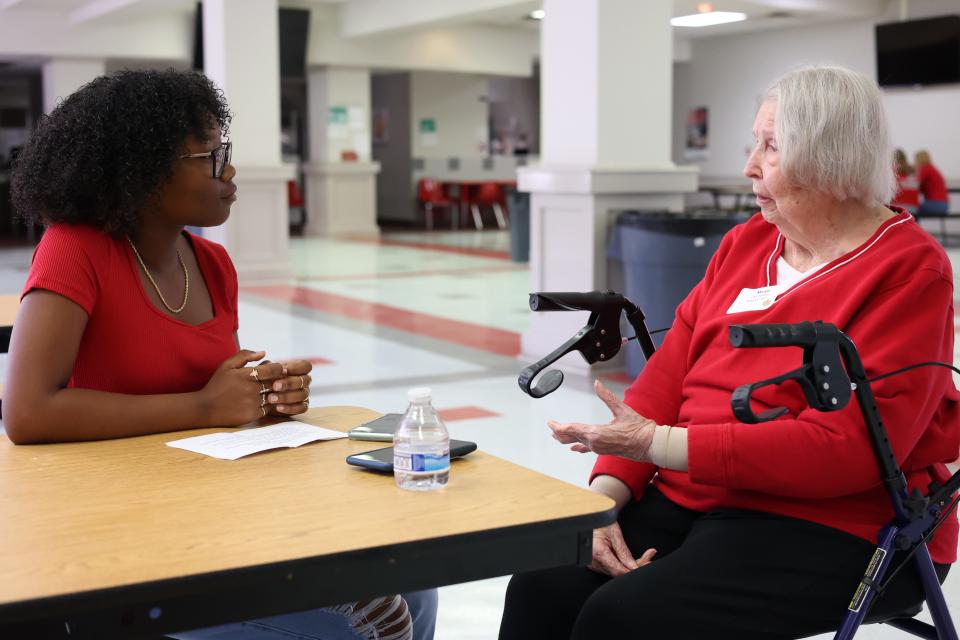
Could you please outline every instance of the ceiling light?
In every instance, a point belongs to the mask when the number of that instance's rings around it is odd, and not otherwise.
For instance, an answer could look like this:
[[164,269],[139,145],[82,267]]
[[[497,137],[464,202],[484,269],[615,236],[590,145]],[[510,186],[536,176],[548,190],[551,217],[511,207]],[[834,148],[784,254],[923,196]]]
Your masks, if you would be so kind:
[[545,11],[542,9],[536,9],[538,10],[531,11],[529,15],[530,18],[536,20],[540,20],[544,19],[545,15]]
[[742,21],[746,19],[746,14],[737,12],[721,12],[714,11],[710,12],[689,15],[671,18],[671,25],[681,27],[703,27],[734,22]]

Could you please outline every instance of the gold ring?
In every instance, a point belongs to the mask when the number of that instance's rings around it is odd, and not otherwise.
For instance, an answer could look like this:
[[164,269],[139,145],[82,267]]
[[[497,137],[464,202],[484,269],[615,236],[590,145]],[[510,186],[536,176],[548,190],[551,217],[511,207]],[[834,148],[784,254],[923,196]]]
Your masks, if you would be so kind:
[[298,376],[300,381],[300,388],[301,390],[304,389],[305,385],[304,377],[301,375],[302,376]]
[[258,382],[260,382],[258,371],[256,367],[254,367],[251,372],[250,377],[251,377]]
[[263,382],[260,382],[261,389],[260,394],[263,395],[269,393],[269,390]]
[[261,407],[261,416],[259,417],[263,418],[266,417],[267,413],[266,409],[262,406]]
[[261,400],[260,407],[263,408],[267,403],[267,399],[266,395],[261,395]]

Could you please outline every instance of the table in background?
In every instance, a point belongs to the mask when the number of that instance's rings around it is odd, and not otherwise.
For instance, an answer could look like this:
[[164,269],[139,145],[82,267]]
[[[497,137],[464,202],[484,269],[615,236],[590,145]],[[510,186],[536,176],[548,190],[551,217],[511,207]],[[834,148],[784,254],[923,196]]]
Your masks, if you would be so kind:
[[9,344],[13,326],[20,303],[20,296],[15,293],[10,295],[0,295],[0,353],[6,353],[9,348]]
[[[0,637],[122,638],[157,634],[555,566],[590,562],[593,529],[611,523],[615,517],[612,500],[477,451],[453,464],[450,483],[443,491],[416,493],[396,489],[392,476],[364,471],[344,464],[346,455],[376,447],[376,443],[339,440],[262,453],[235,461],[224,461],[164,446],[171,440],[220,430],[208,429],[88,443],[16,446],[0,435]],[[380,414],[356,407],[313,408],[308,415],[316,424],[345,431]]]

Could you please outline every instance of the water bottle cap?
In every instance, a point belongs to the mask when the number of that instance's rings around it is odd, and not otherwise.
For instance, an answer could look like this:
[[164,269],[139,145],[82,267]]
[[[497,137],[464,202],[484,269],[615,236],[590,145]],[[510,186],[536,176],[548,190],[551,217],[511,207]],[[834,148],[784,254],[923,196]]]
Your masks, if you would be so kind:
[[418,388],[413,388],[408,391],[408,401],[412,403],[418,402],[429,401],[431,400],[431,389],[428,387],[416,387]]

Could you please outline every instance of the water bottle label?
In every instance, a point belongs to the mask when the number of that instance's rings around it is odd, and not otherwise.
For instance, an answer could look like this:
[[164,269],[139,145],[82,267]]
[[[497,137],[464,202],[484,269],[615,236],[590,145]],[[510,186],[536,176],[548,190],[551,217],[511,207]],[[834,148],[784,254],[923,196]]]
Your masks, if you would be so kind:
[[404,454],[399,454],[395,453],[394,458],[394,467],[396,470],[407,471],[412,471],[412,467],[411,456]]
[[409,463],[411,466],[408,470],[415,472],[434,472],[447,470],[450,466],[448,453],[444,454],[411,454],[409,458]]

